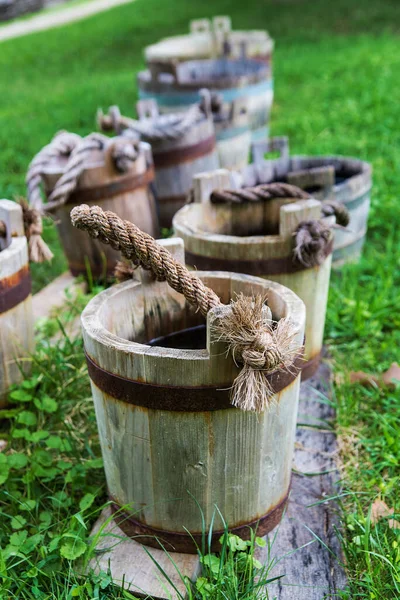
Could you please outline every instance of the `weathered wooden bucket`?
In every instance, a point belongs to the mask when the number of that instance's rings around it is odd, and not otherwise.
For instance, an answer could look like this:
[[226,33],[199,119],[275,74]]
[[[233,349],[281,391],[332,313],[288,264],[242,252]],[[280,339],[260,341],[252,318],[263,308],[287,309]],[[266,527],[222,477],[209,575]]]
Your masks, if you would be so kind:
[[307,266],[293,259],[294,235],[301,222],[321,219],[321,202],[315,199],[297,200],[292,197],[280,197],[263,201],[238,203],[210,204],[210,195],[213,190],[230,188],[230,173],[224,169],[212,173],[200,174],[194,178],[194,203],[183,208],[175,215],[173,222],[175,234],[184,240],[186,265],[200,270],[231,271],[264,277],[282,284],[292,290],[304,301],[306,308],[306,332],[304,362],[302,369],[302,380],[311,377],[318,368],[321,355],[330,276],[333,241],[332,233],[323,251],[323,260],[317,266]]
[[274,47],[274,42],[267,32],[262,30],[232,31],[231,20],[229,16],[217,16],[212,19],[199,19],[191,21],[189,34],[167,37],[154,44],[147,46],[144,52],[147,63],[168,61],[172,60],[181,61],[208,58],[216,58],[228,52],[230,57],[239,58],[243,55],[244,45],[247,57],[262,60],[270,64]]
[[6,404],[7,391],[10,386],[21,381],[29,363],[21,361],[34,351],[34,347],[31,284],[28,261],[28,247],[25,235],[21,208],[17,203],[6,200],[0,200],[0,408]]
[[[196,552],[192,537],[201,546],[203,510],[205,531],[213,525],[213,547],[217,547],[224,526],[214,506],[219,509],[232,531],[249,538],[249,527],[257,528],[260,535],[267,533],[279,522],[289,493],[299,388],[300,363],[295,361],[288,370],[269,375],[275,393],[269,409],[257,414],[232,407],[229,390],[239,368],[226,352],[226,345],[212,337],[211,329],[221,307],[211,309],[206,319],[166,284],[153,281],[142,270],[142,281],[128,281],[106,290],[90,301],[82,315],[82,328],[109,493],[119,525],[125,533],[148,545],[157,546],[156,535],[168,550]],[[198,272],[200,279],[227,303],[238,294],[266,296],[274,320],[289,316],[295,326],[296,343],[301,346],[304,333],[305,309],[301,300],[284,286],[260,278],[232,273]],[[182,240],[170,239],[163,242],[183,262],[184,253]]]
[[[76,187],[68,196],[64,204],[52,210],[71,273],[75,275],[86,275],[89,268],[94,277],[112,273],[120,255],[117,251],[89,238],[81,232],[72,227],[69,216],[72,208],[83,202],[90,205],[100,205],[106,210],[113,210],[121,216],[136,223],[146,232],[152,235],[158,235],[159,229],[157,211],[154,197],[150,187],[154,179],[154,167],[152,161],[150,146],[144,142],[137,145],[137,156],[123,173],[118,170],[112,154],[113,149],[122,138],[107,139],[103,136],[106,141],[104,147],[91,150],[86,157],[85,167],[79,176]],[[69,157],[55,156],[43,167],[41,175],[45,194],[48,199],[67,170]]]
[[[361,254],[366,235],[372,183],[372,169],[371,164],[358,159],[339,156],[289,156],[289,149],[288,138],[283,137],[255,143],[252,147],[253,163],[243,171],[243,186],[274,181],[286,181],[309,191],[317,198],[324,200],[335,200],[341,202],[348,211],[350,219],[347,229],[336,228],[334,234],[333,266],[339,266],[347,262],[357,260]],[[269,152],[280,149],[281,156],[275,159],[265,160],[265,155]]]
[[[142,100],[137,103],[137,112],[140,120],[136,129],[128,129],[125,133],[136,132],[145,141],[151,145],[155,171],[154,189],[158,205],[160,226],[170,228],[172,224],[172,217],[186,202],[191,188],[193,176],[197,173],[219,167],[215,135],[211,110],[205,111],[195,106],[188,110],[183,121],[175,122],[174,115],[159,115],[157,105],[154,100]],[[190,113],[194,114],[190,120]]]
[[270,68],[265,62],[246,58],[237,59],[220,58],[216,59],[189,61],[176,64],[175,62],[158,64],[151,63],[148,70],[140,72],[137,78],[139,90],[139,97],[143,99],[154,98],[157,102],[162,112],[181,110],[198,100],[199,89],[206,88],[221,95],[224,102],[230,103],[239,98],[246,98],[249,123],[253,139],[264,139],[268,133],[267,126],[273,99],[273,85]]

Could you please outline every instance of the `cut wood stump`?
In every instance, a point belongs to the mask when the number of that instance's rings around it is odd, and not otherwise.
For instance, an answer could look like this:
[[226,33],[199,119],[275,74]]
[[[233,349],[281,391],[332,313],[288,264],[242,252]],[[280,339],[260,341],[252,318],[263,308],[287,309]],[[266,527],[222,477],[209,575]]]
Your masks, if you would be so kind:
[[[333,408],[329,405],[329,381],[330,371],[326,364],[322,364],[314,377],[301,385],[300,402],[292,488],[289,505],[278,529],[270,533],[270,540],[274,540],[271,556],[279,560],[270,573],[271,577],[283,575],[281,579],[267,587],[270,597],[279,600],[319,600],[336,597],[338,591],[344,589],[346,581],[341,558],[340,544],[335,532],[338,522],[336,501],[322,501],[337,494],[338,475],[335,463],[337,448],[335,435],[332,429]],[[97,572],[110,570],[116,583],[122,583],[124,578],[126,588],[139,597],[152,597],[158,600],[177,600],[178,596],[140,544],[125,536],[110,517],[110,508],[106,508],[93,529],[93,535],[102,528],[96,554],[89,567]],[[177,571],[193,580],[197,577],[200,567],[197,556],[179,553],[171,554],[176,567],[162,550],[147,548],[184,597],[184,587]],[[258,558],[266,563],[268,553],[263,548]]]

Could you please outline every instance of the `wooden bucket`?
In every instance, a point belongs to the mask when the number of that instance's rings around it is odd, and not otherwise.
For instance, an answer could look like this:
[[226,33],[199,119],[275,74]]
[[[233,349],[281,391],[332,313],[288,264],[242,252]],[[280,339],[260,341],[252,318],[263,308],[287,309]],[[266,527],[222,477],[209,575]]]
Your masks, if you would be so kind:
[[22,209],[17,203],[6,200],[0,200],[0,224],[1,228],[0,243],[0,407],[4,407],[8,388],[13,384],[19,383],[23,378],[23,372],[28,369],[22,368],[21,360],[34,351],[34,344],[31,285],[28,261],[28,248],[23,225]]
[[[213,545],[216,549],[224,526],[215,510],[217,505],[233,533],[249,538],[249,527],[257,528],[260,535],[267,534],[279,521],[289,494],[300,378],[293,370],[279,373],[275,399],[270,409],[261,413],[245,412],[230,405],[229,389],[239,370],[232,359],[226,356],[226,345],[210,342],[210,326],[220,308],[210,310],[206,324],[201,315],[165,283],[150,282],[146,273],[140,281],[129,281],[105,290],[89,302],[82,315],[82,329],[109,493],[119,525],[125,533],[148,545],[156,546],[156,535],[169,551],[196,552],[185,526],[201,546],[202,521],[200,505],[208,532],[215,515]],[[305,308],[300,299],[286,287],[258,278],[232,273],[198,272],[199,277],[227,303],[238,293],[266,295],[273,318],[291,317],[296,327],[296,340],[301,345],[304,333]],[[183,241],[171,239],[166,241],[167,248],[175,247],[175,257],[183,261]]]
[[[335,229],[334,238],[333,266],[339,266],[348,262],[358,260],[361,254],[366,237],[372,182],[372,167],[369,163],[353,158],[338,156],[289,156],[289,149],[288,138],[283,137],[253,144],[252,149],[253,164],[249,165],[243,172],[243,186],[274,181],[286,181],[311,192],[313,196],[322,200],[335,200],[344,204],[350,214],[350,222],[346,229]],[[265,160],[265,154],[278,147],[282,153],[278,159]]]
[[296,201],[292,198],[281,198],[253,203],[213,205],[209,201],[211,191],[230,187],[230,177],[228,171],[220,170],[214,173],[200,174],[194,179],[194,203],[182,208],[173,219],[174,233],[185,241],[185,260],[188,265],[199,270],[231,271],[264,277],[282,284],[292,290],[304,301],[306,308],[306,331],[304,363],[302,370],[302,380],[311,377],[318,368],[321,355],[331,267],[332,243],[328,246],[325,259],[320,266],[308,268],[293,262],[293,235],[300,222],[321,218],[321,202],[314,199]]
[[190,22],[188,34],[164,38],[157,43],[147,46],[144,51],[147,64],[154,62],[159,63],[174,60],[179,62],[189,60],[220,57],[227,52],[231,58],[239,58],[243,55],[244,47],[246,54],[249,58],[256,58],[270,64],[272,60],[274,42],[267,32],[262,30],[232,31],[230,16],[217,16],[212,19],[198,19]]
[[[80,176],[77,188],[68,198],[66,204],[56,209],[53,213],[71,273],[75,276],[87,274],[88,268],[95,277],[112,273],[116,263],[120,258],[119,252],[92,239],[71,225],[70,214],[72,208],[80,204],[99,205],[105,210],[112,210],[122,218],[134,222],[144,231],[152,235],[158,235],[159,231],[157,212],[153,194],[149,186],[154,181],[154,169],[149,145],[143,142],[139,147],[139,155],[128,171],[122,174],[117,171],[107,151],[93,151],[92,159]],[[50,195],[56,183],[63,173],[67,162],[65,158],[55,158],[44,170],[42,177],[46,196]]]
[[[155,172],[154,189],[158,205],[160,227],[168,228],[172,227],[172,217],[187,201],[188,195],[191,189],[193,176],[197,173],[217,168],[219,164],[212,116],[210,111],[209,115],[199,115],[199,119],[181,136],[174,139],[165,138],[161,139],[153,139],[142,136],[143,140],[151,143]],[[158,114],[157,104],[153,100],[138,101],[137,110],[139,118],[143,122],[150,120],[151,123],[161,127],[168,122],[167,116]]]
[[162,112],[181,110],[198,101],[198,91],[204,87],[220,94],[225,102],[232,102],[238,98],[246,98],[250,129],[254,140],[266,137],[268,121],[273,99],[273,84],[269,66],[262,61],[244,58],[238,59],[219,58],[215,59],[189,61],[176,64],[175,62],[159,64],[151,63],[148,70],[140,72],[137,78],[139,90],[139,97],[143,99],[154,98],[157,102]]

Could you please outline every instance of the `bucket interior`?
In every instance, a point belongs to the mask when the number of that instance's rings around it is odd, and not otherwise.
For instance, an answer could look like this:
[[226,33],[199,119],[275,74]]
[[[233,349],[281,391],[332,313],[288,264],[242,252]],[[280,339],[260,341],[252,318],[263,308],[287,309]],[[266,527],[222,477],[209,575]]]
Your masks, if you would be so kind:
[[[152,346],[199,351],[204,352],[206,347],[206,321],[199,311],[184,300],[181,295],[166,287],[159,293],[149,294],[149,302],[144,297],[142,285],[135,282],[115,286],[114,293],[103,302],[97,314],[101,324],[107,331],[122,340]],[[276,321],[288,314],[288,305],[275,288],[269,289],[269,282],[252,278],[243,279],[242,275],[225,273],[217,276],[213,273],[201,273],[201,277],[205,284],[213,289],[225,305],[240,293],[251,295],[259,294],[268,297],[268,304]]]
[[190,217],[185,220],[185,225],[200,233],[242,237],[256,237],[275,236],[279,235],[280,221],[280,210],[281,206],[294,203],[296,200],[292,198],[276,198],[276,199],[238,204],[233,203],[228,205],[196,204],[191,206]]

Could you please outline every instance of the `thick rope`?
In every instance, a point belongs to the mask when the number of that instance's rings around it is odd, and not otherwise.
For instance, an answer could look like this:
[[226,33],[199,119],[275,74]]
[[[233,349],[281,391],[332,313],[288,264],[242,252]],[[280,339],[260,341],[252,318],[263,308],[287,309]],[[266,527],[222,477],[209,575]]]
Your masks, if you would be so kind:
[[109,114],[103,114],[100,109],[97,114],[97,121],[99,128],[103,131],[114,131],[119,134],[126,130],[133,134],[150,143],[163,140],[174,140],[182,137],[197,123],[205,116],[200,106],[196,104],[183,113],[169,114],[161,115],[154,118],[148,118],[140,120],[131,119],[120,114],[118,107],[109,107]]
[[69,157],[72,152],[81,141],[81,136],[71,133],[65,131],[61,131],[55,135],[51,142],[40,151],[34,158],[29,165],[26,180],[28,201],[31,207],[41,211],[43,203],[41,193],[41,186],[44,171],[54,159],[58,159],[62,157]]
[[220,304],[219,298],[211,289],[207,288],[197,276],[189,272],[186,267],[176,260],[172,256],[165,248],[161,246],[149,235],[143,232],[134,224],[123,220],[110,211],[104,211],[99,207],[82,205],[71,210],[71,218],[73,225],[88,232],[92,237],[110,245],[115,249],[120,251],[128,259],[148,270],[152,271],[158,281],[166,281],[176,291],[183,294],[189,303],[199,308],[200,312],[205,316],[211,308]]
[[28,242],[28,252],[30,262],[39,263],[51,260],[53,258],[53,254],[48,246],[42,238],[43,229],[42,218],[39,210],[29,206],[27,202],[22,198],[19,202],[23,212],[24,231]]
[[[241,296],[231,304],[231,310],[228,316],[219,320],[219,324],[214,327],[217,338],[226,342],[235,362],[244,366],[232,385],[232,404],[244,410],[262,411],[270,406],[274,393],[265,375],[276,370],[289,368],[299,348],[295,341],[296,330],[289,319],[281,319],[276,325],[263,315],[264,299],[260,297],[254,298]],[[194,274],[188,271],[186,267],[172,257],[170,253],[150,236],[139,229],[133,224],[118,217],[113,213],[94,206],[82,205],[71,210],[72,225],[88,232],[90,236],[112,246],[135,264],[152,271],[157,281],[166,281],[176,291],[183,294],[189,303],[198,308],[205,317],[212,308],[222,306],[219,297]]]
[[336,220],[336,224],[346,228],[350,222],[350,215],[348,210],[345,205],[339,202],[332,200],[328,201],[324,201],[321,208],[323,216],[327,217],[330,216],[335,216]]
[[51,211],[65,204],[69,196],[76,188],[79,177],[83,171],[89,155],[96,150],[104,150],[107,142],[107,138],[99,134],[91,134],[85,138],[81,139],[79,144],[76,146],[71,154],[68,162],[62,175],[58,180],[54,188],[49,197],[49,200],[45,207],[46,211]]
[[121,138],[112,141],[107,137],[97,133],[93,133],[82,139],[74,149],[67,164],[64,172],[57,182],[52,192],[49,197],[49,201],[45,206],[46,211],[52,211],[65,204],[68,198],[76,189],[80,175],[86,169],[92,153],[97,150],[106,152],[111,150],[111,156],[116,170],[122,173],[126,172],[137,158],[138,154],[137,142]]
[[224,203],[235,203],[256,202],[278,198],[286,198],[307,199],[311,197],[307,192],[295,186],[284,183],[269,183],[251,187],[236,189],[214,190],[211,194],[210,199],[211,203],[217,204]]
[[326,258],[327,254],[327,248],[331,240],[331,232],[330,228],[320,221],[314,220],[301,222],[294,233],[295,241],[295,246],[293,252],[294,260],[307,268],[311,268],[322,264]]

